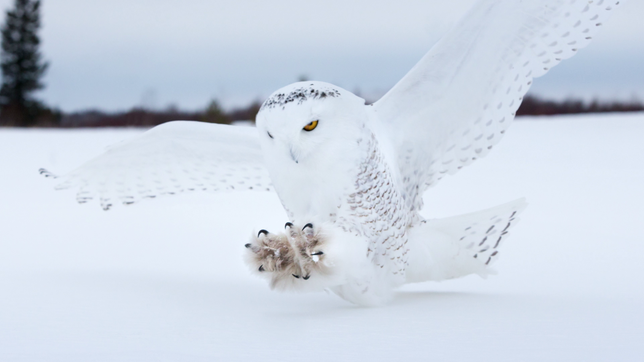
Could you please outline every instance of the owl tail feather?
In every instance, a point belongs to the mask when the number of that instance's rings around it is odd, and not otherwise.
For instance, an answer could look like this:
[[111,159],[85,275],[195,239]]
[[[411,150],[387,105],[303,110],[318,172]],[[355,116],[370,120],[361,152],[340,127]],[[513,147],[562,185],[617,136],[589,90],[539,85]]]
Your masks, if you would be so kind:
[[478,212],[442,219],[428,220],[409,230],[410,253],[409,264],[406,273],[406,282],[410,283],[426,281],[437,281],[456,278],[475,273],[483,277],[496,273],[489,267],[495,262],[499,255],[499,249],[507,238],[510,230],[518,221],[517,216],[528,206],[524,198],[492,208]]

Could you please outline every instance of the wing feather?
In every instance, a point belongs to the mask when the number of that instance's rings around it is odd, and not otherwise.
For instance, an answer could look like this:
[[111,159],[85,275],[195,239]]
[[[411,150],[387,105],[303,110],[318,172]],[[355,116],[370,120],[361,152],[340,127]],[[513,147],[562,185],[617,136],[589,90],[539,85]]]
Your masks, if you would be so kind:
[[[175,121],[160,125],[131,140],[120,143],[108,149],[105,153],[90,161],[68,174],[58,178],[61,182],[55,189],[77,188],[76,198],[79,203],[85,203],[97,197],[103,209],[107,210],[117,203],[130,204],[144,199],[190,191],[250,190],[271,191],[272,187],[268,172],[265,167],[255,127],[240,127],[185,121]],[[56,177],[42,168],[40,172],[46,176]]]
[[455,173],[463,167],[484,156],[498,143],[513,120],[517,110],[534,79],[542,75],[563,60],[569,58],[586,45],[620,2],[615,0],[482,0],[442,39],[421,60],[395,87],[372,106],[377,118],[392,139],[410,208],[422,208],[422,193],[446,175]]

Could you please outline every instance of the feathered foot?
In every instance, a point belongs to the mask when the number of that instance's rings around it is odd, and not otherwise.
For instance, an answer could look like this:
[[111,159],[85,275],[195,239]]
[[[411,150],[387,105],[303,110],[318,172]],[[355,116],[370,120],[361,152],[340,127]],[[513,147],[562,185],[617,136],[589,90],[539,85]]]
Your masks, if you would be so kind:
[[246,259],[251,269],[263,274],[267,273],[271,280],[271,288],[285,287],[298,280],[307,281],[318,273],[325,275],[329,273],[329,269],[324,263],[325,255],[323,249],[326,240],[318,228],[314,228],[313,224],[309,223],[300,228],[289,222],[285,224],[286,233],[274,234],[262,229],[256,237],[252,238],[250,243],[245,245],[249,252]]

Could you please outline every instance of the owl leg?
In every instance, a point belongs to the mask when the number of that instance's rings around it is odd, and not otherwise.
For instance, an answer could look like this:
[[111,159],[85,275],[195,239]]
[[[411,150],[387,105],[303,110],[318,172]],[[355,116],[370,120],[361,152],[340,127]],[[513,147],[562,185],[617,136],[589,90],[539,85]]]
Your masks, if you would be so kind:
[[322,260],[325,256],[322,250],[324,247],[324,239],[311,223],[306,224],[301,229],[289,223],[286,226],[290,242],[295,250],[296,262],[299,264],[302,274],[292,275],[297,278],[302,277],[302,279],[307,280],[311,277],[311,273],[321,271]]
[[251,269],[269,277],[272,288],[281,288],[290,285],[296,287],[295,283],[307,281],[318,273],[328,274],[328,268],[324,263],[325,254],[323,250],[326,239],[321,232],[310,223],[301,228],[290,223],[286,223],[286,233],[274,234],[262,229],[257,236],[253,237],[250,243],[245,245],[249,251],[246,256],[246,261]]

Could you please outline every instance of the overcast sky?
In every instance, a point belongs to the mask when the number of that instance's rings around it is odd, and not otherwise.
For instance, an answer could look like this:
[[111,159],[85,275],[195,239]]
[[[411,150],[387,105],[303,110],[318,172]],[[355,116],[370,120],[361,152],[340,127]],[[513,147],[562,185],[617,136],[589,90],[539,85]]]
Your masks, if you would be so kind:
[[[43,0],[43,53],[51,64],[45,80],[47,87],[39,96],[49,104],[70,111],[98,108],[106,110],[124,110],[136,106],[163,108],[173,105],[186,109],[201,109],[214,97],[228,107],[244,105],[254,99],[262,100],[276,89],[297,80],[301,76],[333,83],[372,99],[382,94],[399,80],[476,0],[419,0],[330,0],[320,1],[296,0]],[[630,0],[619,10],[591,45],[535,83],[533,92],[551,99],[569,96],[629,99],[635,96],[644,98],[644,0]],[[13,0],[0,0],[0,6],[6,10],[13,4]]]

